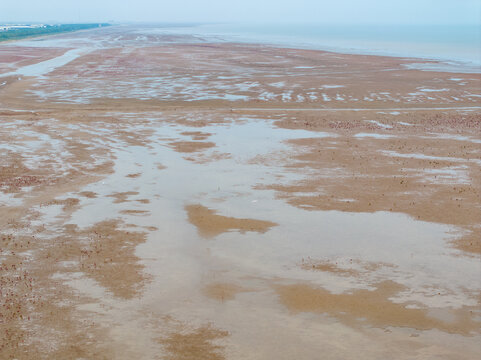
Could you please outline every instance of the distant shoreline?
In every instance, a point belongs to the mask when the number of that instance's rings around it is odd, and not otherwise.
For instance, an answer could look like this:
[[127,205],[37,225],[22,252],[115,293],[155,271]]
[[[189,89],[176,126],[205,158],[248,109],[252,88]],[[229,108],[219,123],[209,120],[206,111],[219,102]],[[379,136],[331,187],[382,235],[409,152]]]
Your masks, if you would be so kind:
[[100,27],[112,26],[107,23],[91,23],[89,24],[70,24],[52,25],[48,25],[44,27],[29,28],[25,28],[10,30],[5,30],[0,32],[0,42],[20,40],[28,38],[47,35],[51,35],[63,33],[72,32],[97,28]]
[[[259,44],[278,46],[288,48],[319,50],[345,54],[385,56],[397,58],[413,58],[425,61],[433,61],[443,63],[443,70],[448,67],[452,71],[461,68],[472,73],[479,73],[481,68],[481,55],[479,46],[480,36],[473,26],[446,27],[434,26],[416,26],[412,27],[392,26],[385,27],[367,26],[353,26],[349,27],[313,25],[298,26],[285,24],[271,25],[227,24],[204,24],[200,26],[179,28],[165,27],[164,31],[174,34],[188,34],[216,41]],[[440,69],[431,69],[437,71]]]

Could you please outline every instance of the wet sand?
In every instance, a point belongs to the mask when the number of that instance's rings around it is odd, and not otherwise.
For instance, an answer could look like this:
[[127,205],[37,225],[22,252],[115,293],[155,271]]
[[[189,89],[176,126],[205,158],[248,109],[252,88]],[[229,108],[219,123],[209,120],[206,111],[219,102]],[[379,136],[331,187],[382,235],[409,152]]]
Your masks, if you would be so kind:
[[477,359],[481,354],[481,119],[479,74],[424,71],[408,68],[420,59],[341,54],[256,45],[212,42],[193,36],[172,36],[147,27],[118,26],[0,45],[0,358],[10,359],[361,359]]

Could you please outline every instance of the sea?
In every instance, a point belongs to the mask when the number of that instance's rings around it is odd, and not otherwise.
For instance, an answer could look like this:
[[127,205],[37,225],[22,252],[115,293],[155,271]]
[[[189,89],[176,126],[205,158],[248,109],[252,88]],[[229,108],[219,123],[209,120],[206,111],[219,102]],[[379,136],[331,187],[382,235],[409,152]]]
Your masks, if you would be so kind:
[[461,68],[466,71],[477,73],[481,71],[481,25],[353,25],[261,24],[221,24],[191,24],[183,26],[171,26],[162,28],[163,31],[180,34],[192,34],[203,38],[209,41],[219,41],[266,44],[289,47],[324,50],[345,53],[381,55],[436,60],[442,64],[419,64],[420,67],[424,66],[426,70],[456,70]]

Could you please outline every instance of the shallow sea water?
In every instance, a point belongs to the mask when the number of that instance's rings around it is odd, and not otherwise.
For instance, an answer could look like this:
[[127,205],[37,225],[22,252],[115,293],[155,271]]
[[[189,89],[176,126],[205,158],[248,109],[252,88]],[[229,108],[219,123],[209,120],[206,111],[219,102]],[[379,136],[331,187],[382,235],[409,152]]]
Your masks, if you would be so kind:
[[[452,309],[477,304],[471,296],[481,267],[476,259],[462,256],[446,247],[446,242],[454,238],[457,228],[415,220],[407,215],[387,212],[365,213],[348,213],[336,211],[311,211],[293,207],[276,198],[272,191],[254,189],[255,185],[274,182],[280,178],[287,182],[297,180],[301,174],[275,166],[251,163],[253,156],[279,154],[286,150],[285,140],[316,137],[328,141],[334,134],[274,128],[265,118],[240,118],[236,122],[200,128],[202,132],[212,134],[204,141],[214,141],[217,147],[205,151],[206,159],[215,152],[230,155],[223,159],[199,164],[184,158],[193,154],[177,153],[167,145],[173,139],[188,140],[188,136],[180,134],[193,128],[170,124],[156,125],[148,147],[118,145],[115,151],[115,173],[81,190],[100,194],[97,199],[84,199],[68,221],[82,228],[103,220],[120,218],[139,227],[156,226],[158,230],[150,232],[146,242],[138,247],[136,253],[152,280],[146,284],[141,296],[128,301],[119,301],[94,281],[79,274],[66,280],[76,291],[98,300],[80,308],[96,313],[99,320],[108,323],[113,336],[126,342],[133,352],[137,351],[149,358],[149,349],[153,349],[151,334],[143,316],[145,311],[155,317],[167,316],[199,326],[211,322],[230,332],[232,345],[226,349],[233,358],[250,353],[257,346],[255,358],[262,358],[261,354],[287,359],[295,354],[275,345],[278,338],[290,343],[299,341],[307,345],[299,354],[300,358],[309,358],[317,352],[319,338],[316,333],[326,334],[326,325],[334,336],[352,336],[355,343],[364,341],[334,322],[305,314],[293,317],[277,302],[272,284],[306,282],[336,293],[365,288],[389,279],[407,287],[391,301],[408,302],[441,310],[442,317]],[[271,221],[279,224],[265,233],[230,231],[211,238],[203,238],[188,220],[185,205],[200,204],[217,211],[220,215]],[[307,271],[299,266],[304,259],[333,260],[342,268],[361,270],[359,277],[347,277],[325,272]],[[245,289],[233,299],[221,303],[205,297],[202,289],[210,283],[237,284]],[[108,194],[126,191],[139,192],[128,197],[129,202],[116,204]],[[55,223],[61,215],[54,206],[44,219]],[[124,209],[148,211],[140,215],[121,214]],[[381,264],[376,270],[362,272],[369,264]],[[128,178],[131,173],[142,173],[138,178]],[[145,204],[134,200],[149,199],[151,203]],[[309,329],[308,333],[298,333],[300,328]],[[442,290],[443,296],[432,296]]]

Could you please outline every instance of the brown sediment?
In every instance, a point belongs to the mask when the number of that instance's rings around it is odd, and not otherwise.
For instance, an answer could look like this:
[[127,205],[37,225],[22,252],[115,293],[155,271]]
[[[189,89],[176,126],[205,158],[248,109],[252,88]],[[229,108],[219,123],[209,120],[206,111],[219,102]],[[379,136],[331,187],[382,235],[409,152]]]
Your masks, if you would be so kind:
[[[19,326],[25,320],[29,320],[29,310],[35,301],[32,297],[33,289],[33,277],[24,269],[21,257],[12,255],[3,260],[0,266],[0,352],[1,358],[13,357],[18,351],[18,349],[25,340],[26,332]],[[4,256],[3,252],[9,249],[20,246],[24,247],[24,244],[20,244],[17,238],[9,234],[0,234],[1,246],[0,255]]]
[[243,292],[248,291],[247,289],[237,285],[229,283],[212,283],[205,286],[202,291],[204,295],[212,299],[222,302],[234,299],[237,294]]
[[165,359],[174,360],[195,360],[199,359],[220,360],[225,359],[222,346],[215,343],[229,335],[229,333],[225,331],[217,329],[210,325],[208,325],[195,329],[196,330],[184,329],[179,332],[175,332],[166,337],[159,339],[159,343],[163,345],[167,353]]
[[[73,247],[64,246],[69,242],[68,236],[62,237],[60,241],[55,238],[44,238],[43,230],[35,235],[15,235],[15,228],[10,225],[2,228],[11,233],[1,233],[0,238],[0,255],[2,259],[0,266],[0,359],[21,359],[36,358],[40,359],[81,357],[92,358],[112,357],[113,353],[106,341],[105,332],[95,318],[89,316],[79,319],[76,308],[77,305],[92,302],[90,298],[73,294],[70,287],[52,276],[66,270],[60,261],[71,257],[72,251],[78,244],[74,242]],[[82,255],[77,247],[75,258]],[[67,271],[79,271],[78,267]],[[97,340],[92,342],[92,336]],[[43,329],[39,333],[36,329]]]
[[[458,115],[448,112],[456,121],[445,114],[440,115],[425,113],[405,120],[402,114],[393,116],[383,115],[382,122],[394,128],[374,131],[370,128],[372,124],[361,120],[357,129],[337,130],[334,136],[320,139],[312,138],[289,141],[293,151],[289,158],[275,159],[260,159],[268,163],[280,163],[291,171],[307,171],[311,174],[298,182],[272,184],[258,187],[278,190],[278,196],[285,199],[291,204],[307,210],[337,210],[351,212],[364,212],[387,211],[407,213],[416,219],[460,226],[469,231],[469,240],[462,238],[452,243],[460,250],[480,254],[481,234],[478,225],[481,218],[481,209],[478,205],[481,200],[481,156],[478,143],[456,139],[456,133],[449,137],[452,128],[476,139],[476,127],[481,118],[478,114]],[[290,128],[305,128],[307,123],[319,130],[332,132],[330,116],[316,117],[306,114],[296,114],[297,124],[289,123]],[[386,138],[355,137],[357,133],[373,133],[392,137]],[[411,128],[393,127],[399,121],[406,121],[417,126]],[[448,138],[437,138],[430,133],[435,132],[448,134]],[[345,118],[344,124],[351,124],[354,120]],[[361,114],[351,114],[354,119]]]
[[282,304],[292,311],[297,312],[310,312],[330,315],[350,325],[367,325],[375,327],[406,327],[421,330],[437,329],[446,332],[467,335],[473,332],[479,332],[481,324],[471,318],[470,308],[465,308],[458,310],[445,310],[454,316],[455,321],[445,321],[429,316],[428,308],[406,308],[408,304],[396,303],[389,299],[406,288],[395,282],[389,280],[377,284],[375,290],[355,290],[350,293],[334,294],[324,289],[304,284],[284,285],[276,285],[275,288]]
[[95,192],[87,191],[82,191],[84,192],[80,192],[79,195],[92,199],[97,197],[97,194]]
[[452,244],[457,248],[468,253],[481,254],[481,231],[479,228],[475,228],[469,232],[469,234],[462,236],[457,239],[452,241]]
[[143,210],[138,210],[129,209],[125,210],[121,210],[120,212],[121,214],[130,215],[145,215],[149,213],[149,211]]
[[205,140],[212,135],[211,133],[207,133],[199,131],[185,131],[180,133],[180,134],[185,136],[189,136],[193,139],[191,140],[198,141]]
[[359,275],[360,271],[350,268],[346,269],[337,265],[339,264],[326,261],[315,261],[310,259],[306,261],[304,259],[300,265],[300,267],[305,270],[311,270],[327,272],[333,273],[338,275],[347,276],[355,276]]
[[[51,47],[44,48],[29,46],[31,47],[17,46],[12,42],[11,45],[6,47],[4,45],[0,54],[0,75],[4,72],[9,72],[17,68],[34,64],[60,56],[67,51],[66,49]],[[9,65],[3,68],[3,64]]]
[[199,164],[205,164],[210,162],[214,162],[227,159],[231,159],[231,154],[227,153],[223,153],[215,151],[214,151],[207,154],[206,154],[202,152],[198,152],[193,155],[187,156],[184,157],[185,160],[193,162]]
[[149,199],[139,199],[135,201],[141,203],[143,204],[147,204],[151,202],[150,201]]
[[59,205],[63,205],[63,211],[67,211],[71,210],[76,207],[80,202],[80,200],[76,198],[69,198],[61,200],[56,199],[43,204],[41,206]]
[[379,270],[382,268],[395,268],[396,265],[384,262],[375,262],[363,261],[359,259],[352,259],[339,261],[335,259],[327,259],[319,260],[308,257],[307,259],[303,259],[298,265],[302,269],[310,271],[317,271],[326,272],[340,276],[358,278],[363,275],[370,274]]
[[198,231],[201,236],[209,238],[234,230],[243,233],[250,231],[252,232],[265,233],[273,227],[279,225],[273,222],[253,219],[242,219],[217,215],[215,211],[201,205],[197,204],[195,205],[189,205],[185,206],[186,212],[187,210],[189,222],[196,226]]
[[175,141],[177,142],[172,142],[168,144],[173,147],[175,151],[183,153],[191,153],[201,151],[210,148],[215,147],[215,143],[211,142],[193,141]]
[[128,191],[126,192],[114,193],[107,196],[115,198],[114,204],[115,203],[122,203],[130,201],[128,198],[130,196],[138,195],[140,193],[138,192],[132,191]]
[[146,233],[127,231],[120,229],[121,222],[117,220],[99,222],[90,228],[83,230],[78,229],[75,225],[66,225],[65,230],[65,236],[61,237],[55,247],[51,247],[45,250],[45,257],[64,261],[69,260],[78,261],[78,269],[97,281],[115,296],[128,299],[134,297],[142,287],[146,278],[142,271],[143,267],[135,254],[135,247],[145,241]]
[[21,155],[17,154],[11,154],[10,157],[8,153],[4,158],[7,162],[5,165],[1,164],[0,167],[0,188],[5,192],[13,193],[21,191],[21,189],[25,187],[38,186],[46,184],[50,181],[48,174],[44,171],[31,169],[25,166]]
[[140,174],[142,173],[134,173],[126,175],[126,177],[131,178],[137,178],[142,175]]

